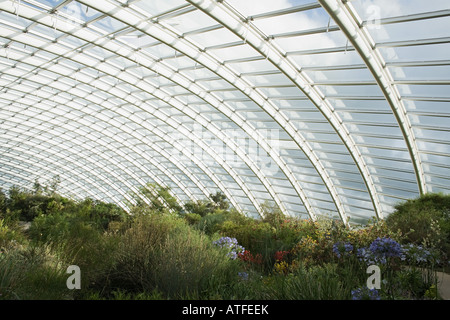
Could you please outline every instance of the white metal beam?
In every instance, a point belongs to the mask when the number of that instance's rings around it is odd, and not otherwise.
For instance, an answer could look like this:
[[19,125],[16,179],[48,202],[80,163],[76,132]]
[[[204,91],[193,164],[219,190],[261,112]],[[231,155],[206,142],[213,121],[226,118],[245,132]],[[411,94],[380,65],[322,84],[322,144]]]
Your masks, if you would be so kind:
[[328,13],[332,17],[360,55],[370,71],[373,75],[387,100],[397,120],[404,137],[411,159],[415,172],[419,191],[422,195],[427,190],[424,173],[420,157],[413,130],[400,94],[388,69],[385,61],[378,49],[375,42],[354,8],[349,1],[339,0],[318,0],[319,2]]
[[[203,125],[226,143],[232,150],[236,152],[238,156],[242,158],[262,181],[284,213],[286,213],[286,210],[276,194],[260,170],[246,154],[242,152],[234,142],[206,119],[188,106],[184,105],[174,97],[166,98],[169,96],[158,88],[152,87],[147,83],[145,84],[150,87],[144,88],[137,86],[138,88],[150,93],[156,97],[175,107],[187,115],[191,117],[195,115],[193,119]],[[208,151],[212,156],[235,180],[241,187],[255,206],[259,214],[263,215],[263,209],[253,196],[251,191],[247,188],[242,180],[229,165],[223,162],[214,150],[204,145],[204,149]],[[159,62],[160,66],[153,66],[152,71],[170,78],[173,82],[173,77],[177,77],[177,72],[169,69],[163,66]],[[121,79],[123,74],[123,81],[127,82],[131,85],[135,86],[139,79],[134,79],[135,81],[129,82],[129,78],[134,76],[129,75],[125,75],[126,69],[118,74],[110,75]],[[240,210],[240,207],[233,197],[220,182],[219,187],[227,196],[236,208]],[[31,20],[34,15],[29,9],[21,13]],[[104,62],[99,62],[99,66],[92,66],[98,68],[101,72],[106,73],[101,66]],[[129,48],[124,48],[123,56],[128,58],[125,52],[132,53]],[[192,141],[197,144],[202,142],[192,137]],[[185,78],[182,83],[186,85],[187,80]],[[47,22],[40,21],[45,25],[49,26]],[[207,90],[196,89],[203,93]],[[189,86],[195,85],[192,81]],[[52,53],[58,55],[57,51]],[[220,180],[213,178],[216,182]],[[89,39],[82,39],[88,42]],[[205,190],[200,185],[200,189]],[[47,50],[42,47],[41,50]],[[192,174],[186,174],[192,177]],[[68,56],[64,58],[70,59]],[[209,101],[212,101],[209,96]],[[166,137],[160,136],[164,139]]]
[[[211,0],[187,0],[198,8],[212,17],[229,29],[259,52],[275,65],[279,70],[295,83],[322,113],[333,127],[349,151],[359,169],[372,201],[377,216],[382,216],[382,209],[370,174],[367,169],[363,158],[346,128],[330,103],[304,72],[298,69],[275,44],[271,42],[249,22],[244,19],[228,5]],[[335,202],[342,219],[346,221],[347,219],[345,211],[338,194],[333,184],[328,177],[325,169],[321,164],[319,159],[315,155],[312,149],[309,156],[314,159],[315,165],[332,197]]]
[[[244,131],[251,137],[258,141],[262,147],[275,161],[275,162],[289,178],[293,175],[278,155],[273,153],[271,148],[259,133],[246,123],[244,119],[235,114],[231,108],[227,106],[225,102],[219,100],[196,83],[179,74],[176,70],[172,70],[160,62],[142,60],[141,62],[149,69],[162,76],[166,77],[172,81],[182,86],[200,97],[228,116],[232,121],[241,126]],[[279,199],[272,187],[255,163],[244,153],[225,135],[211,123],[202,116],[188,106],[178,106],[181,104],[173,103],[172,99],[167,100],[167,95],[154,88],[143,88],[138,85],[137,88],[144,89],[158,97],[166,102],[170,103],[189,116],[195,115],[194,119],[212,132],[222,140],[239,155],[262,182],[282,211],[282,212],[287,213],[283,203]],[[127,57],[133,52],[128,48],[121,48],[120,56]],[[33,20],[34,15],[28,10],[21,13],[29,19]],[[103,43],[103,47],[107,50],[113,50],[112,46],[107,43]],[[95,67],[103,73],[107,73],[100,63]],[[49,26],[49,21],[40,19],[39,23]],[[81,38],[85,41],[94,41],[91,37]],[[260,206],[254,200],[255,207]],[[123,78],[126,80],[129,76]],[[135,83],[139,82],[137,78]],[[133,83],[129,83],[135,86],[137,86]],[[238,179],[237,175],[233,176]],[[64,26],[62,23],[58,25]],[[120,77],[121,75],[113,75]],[[80,36],[78,32],[77,36]],[[45,48],[40,49],[45,50]]]
[[[274,104],[240,77],[235,72],[198,46],[174,32],[165,28],[157,23],[151,23],[147,20],[135,21],[129,21],[130,13],[125,10],[118,11],[109,4],[103,1],[86,4],[119,20],[171,47],[194,60],[220,76],[226,81],[232,84],[268,113],[294,139],[316,168],[323,180],[328,181],[328,186],[332,188],[331,180],[324,170],[319,160],[301,134],[278,109]],[[313,207],[310,204],[308,198],[295,177],[289,176],[290,181],[294,182],[294,188],[304,204],[312,219],[316,219],[316,214]],[[338,210],[344,221],[347,221],[342,205],[338,199]],[[85,2],[85,0],[79,2]]]

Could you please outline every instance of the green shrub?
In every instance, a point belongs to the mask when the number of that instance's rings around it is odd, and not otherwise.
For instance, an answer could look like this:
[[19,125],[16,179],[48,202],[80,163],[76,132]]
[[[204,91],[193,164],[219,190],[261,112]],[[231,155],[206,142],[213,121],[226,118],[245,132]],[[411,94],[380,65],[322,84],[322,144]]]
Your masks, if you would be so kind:
[[204,232],[209,235],[211,235],[220,230],[220,227],[222,223],[226,220],[226,216],[224,214],[218,213],[214,213],[216,214],[209,214],[202,217],[201,218],[195,226],[195,228]]
[[42,214],[49,214],[59,212],[76,204],[70,200],[53,193],[50,196],[42,193],[35,193],[24,190],[21,190],[17,188],[11,188],[9,191],[9,197],[6,201],[6,205],[11,214],[18,216],[19,219],[23,221],[33,221],[33,219]]
[[58,243],[64,239],[67,236],[70,224],[69,216],[64,214],[58,213],[53,214],[45,215],[42,214],[36,217],[33,221],[29,230],[29,233],[31,240],[42,243],[47,243],[49,242]]
[[104,270],[109,268],[112,263],[117,244],[117,238],[101,231],[98,227],[95,222],[91,223],[83,218],[75,215],[56,213],[55,214],[41,215],[35,219],[29,231],[30,237],[36,246],[46,246],[52,250],[58,257],[63,262],[68,265],[75,265],[79,266],[83,273],[83,281],[86,285],[105,272]]
[[25,236],[23,234],[19,229],[17,222],[13,222],[8,224],[6,220],[0,218],[0,250],[10,247],[12,243],[16,243],[20,244],[26,242]]
[[450,195],[437,194],[434,193],[430,194],[426,194],[417,198],[400,203],[395,206],[395,211],[386,218],[386,224],[391,231],[400,231],[402,235],[402,243],[411,243],[441,249],[444,254],[450,257]]
[[92,225],[103,231],[108,229],[109,223],[114,222],[125,221],[128,216],[126,212],[121,208],[117,205],[87,198],[73,207],[70,211],[66,211],[66,212],[76,216],[83,220],[87,221]]
[[284,222],[286,218],[282,212],[278,207],[276,204],[272,204],[267,201],[262,204],[262,207],[263,217],[262,221],[268,223],[272,226],[276,228],[282,223]]
[[24,249],[14,249],[0,254],[0,299],[10,300],[21,299],[21,300],[68,299],[72,299],[72,293],[66,286],[67,275],[65,266],[54,256],[48,248],[44,246],[38,247],[31,246]]
[[[171,195],[169,188],[156,184],[152,183],[148,183],[147,185],[139,188],[140,195],[133,194],[132,197],[134,200],[134,204],[130,204],[131,211],[132,215],[145,214],[151,214],[157,212],[161,213],[176,212],[181,212],[181,207],[178,203],[177,199]],[[146,200],[145,202],[143,199],[144,197]]]
[[264,299],[283,300],[333,300],[348,299],[350,291],[341,281],[338,273],[336,265],[329,264],[322,266],[316,266],[308,268],[302,265],[297,268],[296,272],[288,275],[279,275],[266,279],[266,287],[262,295]]
[[200,222],[200,221],[202,218],[199,214],[193,213],[187,213],[183,215],[185,219],[189,225],[195,225]]
[[214,290],[229,283],[232,279],[237,277],[238,262],[229,259],[222,250],[214,247],[211,240],[206,234],[197,231],[188,226],[184,219],[173,216],[150,215],[137,217],[131,224],[130,228],[123,234],[119,235],[120,241],[114,264],[107,274],[97,281],[107,295],[118,290],[131,293],[158,291],[168,298],[198,298],[207,293],[213,285]]

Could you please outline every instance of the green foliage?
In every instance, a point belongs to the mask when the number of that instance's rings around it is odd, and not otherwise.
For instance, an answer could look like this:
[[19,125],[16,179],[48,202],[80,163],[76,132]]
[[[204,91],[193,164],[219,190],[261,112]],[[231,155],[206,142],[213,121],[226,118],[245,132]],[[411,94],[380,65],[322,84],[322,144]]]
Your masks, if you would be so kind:
[[0,250],[7,248],[11,246],[11,244],[17,243],[18,244],[25,242],[25,238],[23,234],[18,229],[18,227],[16,223],[9,223],[9,225],[5,219],[0,219]]
[[32,221],[36,217],[42,214],[49,214],[63,210],[68,205],[71,203],[68,199],[63,198],[56,195],[50,196],[39,194],[34,194],[24,190],[20,190],[16,188],[12,188],[9,193],[10,193],[8,201],[8,208],[11,215],[15,215],[19,219],[23,221]]
[[[323,216],[315,221],[284,216],[277,206],[267,203],[263,204],[264,217],[260,219],[248,218],[229,206],[226,197],[220,192],[212,193],[207,199],[186,202],[182,207],[172,196],[169,189],[149,184],[130,206],[130,215],[115,205],[91,199],[80,201],[69,200],[57,194],[56,190],[59,180],[55,178],[49,187],[42,187],[37,180],[32,191],[11,188],[7,195],[0,190],[0,299],[112,299],[116,300],[169,299],[351,299],[354,292],[365,297],[366,265],[357,255],[358,249],[369,247],[377,238],[388,238],[408,245],[408,256],[403,260],[382,266],[383,288],[379,294],[386,299],[439,299],[435,272],[439,261],[448,261],[441,254],[448,241],[448,196],[430,195],[401,204],[387,220],[373,220],[362,226],[349,228],[341,222]],[[239,245],[245,247],[245,252],[233,258],[212,243],[220,237],[236,238]],[[67,265],[78,265],[82,271],[82,290],[69,291],[65,285]],[[336,255],[336,248],[352,248],[342,256]],[[22,228],[25,219],[30,220],[32,226],[27,230]],[[335,247],[338,242],[347,246]]]
[[270,284],[266,288],[266,292],[263,293],[264,299],[281,300],[340,300],[349,298],[349,291],[341,281],[335,265],[328,264],[324,266],[316,266],[308,268],[302,265],[298,267],[295,271],[287,276],[283,275],[277,275],[265,280]]
[[212,200],[211,206],[213,207],[213,210],[218,210],[216,209],[224,210],[228,210],[230,206],[225,195],[222,192],[218,191],[215,193],[210,195],[210,199]]
[[120,237],[120,244],[115,254],[115,263],[111,270],[98,281],[106,294],[110,294],[117,290],[134,293],[142,291],[149,292],[156,290],[168,298],[201,297],[211,285],[218,286],[226,285],[230,280],[237,275],[237,264],[226,257],[224,252],[212,246],[211,240],[208,236],[189,227],[183,219],[171,215],[163,216],[156,214],[136,217],[133,221],[130,228]]
[[3,191],[1,187],[0,190],[0,217],[4,217],[6,213],[7,203],[7,197],[5,193]]
[[227,200],[225,195],[218,190],[215,194],[210,194],[209,199],[198,200],[196,201],[191,200],[185,203],[184,207],[185,213],[194,213],[199,215],[202,217],[212,214],[223,213],[229,210],[229,204]]
[[18,299],[22,300],[35,299],[43,300],[48,299],[52,300],[57,299],[71,299],[71,293],[66,286],[66,278],[65,270],[57,259],[46,246],[37,247],[31,246],[25,249],[15,248],[4,252],[0,254],[0,299],[10,300],[14,300]]
[[403,243],[411,243],[424,245],[430,247],[440,248],[450,258],[450,195],[432,193],[423,195],[414,199],[408,200],[395,206],[395,211],[386,218],[386,222],[390,230],[401,232]]
[[193,225],[197,225],[195,224],[199,223],[202,218],[203,217],[198,214],[194,213],[187,213],[183,215],[188,224]]
[[126,220],[128,216],[126,212],[121,208],[114,204],[108,203],[103,202],[98,200],[94,200],[87,198],[72,209],[73,213],[99,228],[101,230],[107,230],[110,223],[114,221],[117,222]]
[[195,228],[204,232],[205,234],[212,235],[220,230],[221,226],[226,220],[226,214],[216,213],[214,214],[209,214],[204,216],[195,224]]
[[185,211],[188,213],[193,213],[203,217],[211,213],[212,212],[208,201],[202,200],[198,200],[196,201],[188,201],[185,205]]
[[279,208],[274,204],[272,204],[267,201],[260,206],[262,207],[263,217],[262,221],[268,223],[273,227],[277,227],[284,222],[286,218]]
[[[140,188],[140,195],[133,195],[134,201],[135,199],[135,204],[130,204],[131,210],[131,215],[146,214],[150,214],[156,212],[164,213],[173,211],[178,212],[182,209],[175,197],[170,194],[170,189],[156,184],[150,183],[143,187]],[[144,201],[145,198],[148,201]]]

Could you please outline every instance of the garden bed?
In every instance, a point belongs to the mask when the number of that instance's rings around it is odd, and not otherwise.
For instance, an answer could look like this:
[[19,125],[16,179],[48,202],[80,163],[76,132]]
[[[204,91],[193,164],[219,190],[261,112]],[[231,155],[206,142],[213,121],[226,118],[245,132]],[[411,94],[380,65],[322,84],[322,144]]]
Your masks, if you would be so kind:
[[[77,203],[54,194],[44,195],[20,191],[4,197],[0,219],[0,299],[76,299],[80,300],[101,299],[132,299],[161,300],[165,299],[232,300],[337,300],[364,299],[448,299],[448,274],[437,273],[448,267],[446,224],[433,216],[430,229],[422,228],[422,242],[417,242],[418,236],[389,226],[389,220],[369,221],[366,225],[349,228],[339,221],[321,217],[316,221],[281,216],[276,209],[267,210],[265,219],[250,219],[230,208],[224,198],[217,195],[213,200],[188,204],[189,212],[184,211],[174,201],[172,208],[167,208],[155,201],[150,206],[141,202],[132,208],[132,214],[128,215],[116,206],[88,199]],[[81,273],[81,289],[68,288],[68,266],[76,266]],[[438,229],[440,237],[427,233]],[[23,229],[23,217],[27,217],[27,228]],[[167,196],[167,190],[161,190],[161,194]],[[442,275],[442,283],[437,283]]]

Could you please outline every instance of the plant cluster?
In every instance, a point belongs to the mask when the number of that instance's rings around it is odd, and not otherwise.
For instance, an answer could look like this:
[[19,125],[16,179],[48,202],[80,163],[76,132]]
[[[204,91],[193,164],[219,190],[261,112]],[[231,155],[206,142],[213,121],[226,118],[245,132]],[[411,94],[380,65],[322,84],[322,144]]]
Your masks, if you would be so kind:
[[221,237],[221,238],[215,241],[213,241],[213,244],[221,248],[224,248],[227,252],[227,256],[234,260],[238,258],[238,256],[244,252],[245,252],[245,248],[238,244],[237,240],[235,238],[225,237]]
[[[439,299],[436,271],[448,267],[448,214],[450,206],[447,195],[435,195],[405,202],[406,209],[399,204],[396,211],[386,220],[373,220],[362,226],[347,227],[342,222],[325,217],[316,220],[286,217],[273,205],[264,204],[264,219],[248,218],[231,208],[223,194],[218,192],[201,201],[178,204],[167,189],[156,185],[149,185],[140,191],[149,201],[136,200],[128,213],[114,205],[90,199],[75,201],[60,196],[56,191],[58,179],[53,179],[49,187],[43,187],[37,181],[31,191],[12,188],[7,194],[0,191],[0,299],[269,299]],[[65,286],[67,265],[78,265],[83,273],[82,290],[69,291]],[[381,268],[381,289],[367,289],[367,268],[370,264]],[[434,205],[430,207],[430,197]]]

